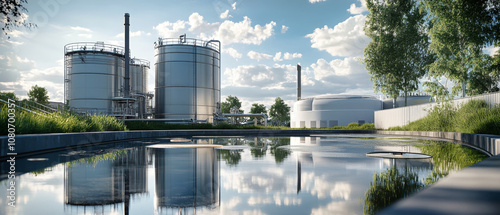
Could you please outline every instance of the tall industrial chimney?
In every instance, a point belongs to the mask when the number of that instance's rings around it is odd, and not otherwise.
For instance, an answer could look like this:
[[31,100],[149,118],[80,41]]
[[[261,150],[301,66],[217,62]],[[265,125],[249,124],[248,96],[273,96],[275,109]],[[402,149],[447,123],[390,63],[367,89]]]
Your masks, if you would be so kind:
[[130,97],[129,92],[130,94],[130,64],[130,56],[129,49],[130,51],[129,42],[129,25],[130,27],[129,18],[130,17],[129,13],[125,13],[125,39],[125,73],[124,96],[125,98],[129,98]]
[[297,101],[301,100],[301,68],[300,64],[297,64]]

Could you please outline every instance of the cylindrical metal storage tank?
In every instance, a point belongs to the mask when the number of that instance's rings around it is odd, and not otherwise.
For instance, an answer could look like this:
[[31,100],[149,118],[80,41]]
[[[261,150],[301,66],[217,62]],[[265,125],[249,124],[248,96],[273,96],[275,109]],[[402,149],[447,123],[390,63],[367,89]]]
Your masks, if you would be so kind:
[[148,73],[150,66],[150,62],[146,60],[133,58],[130,63],[130,87],[131,91],[130,95],[136,98],[137,111],[139,118],[143,118],[143,117],[146,112],[147,98],[146,94],[148,93],[147,82],[148,84]]
[[178,39],[160,39],[155,45],[155,57],[156,61],[155,66],[155,117],[162,119],[183,119],[204,120],[213,121],[213,115],[216,111],[217,105],[220,101],[220,41],[204,41],[182,37]]
[[69,102],[69,106],[78,110],[96,113],[108,114],[112,113],[113,103],[112,98],[122,96],[123,92],[124,76],[124,51],[123,47],[106,44],[102,42],[90,43],[92,42],[81,42],[79,43],[72,43],[65,46],[65,101]]

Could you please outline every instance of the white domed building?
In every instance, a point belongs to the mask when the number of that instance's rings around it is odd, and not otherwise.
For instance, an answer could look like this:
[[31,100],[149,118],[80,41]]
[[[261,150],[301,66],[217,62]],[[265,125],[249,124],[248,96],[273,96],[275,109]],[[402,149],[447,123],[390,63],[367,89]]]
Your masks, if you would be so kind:
[[291,120],[290,124],[291,128],[323,128],[335,126],[346,126],[350,123],[355,122],[361,124],[370,123],[374,123],[374,111],[381,110],[383,109],[383,102],[375,97],[373,96],[349,95],[336,95],[328,94],[310,98],[298,100],[293,106],[293,108],[290,114]]

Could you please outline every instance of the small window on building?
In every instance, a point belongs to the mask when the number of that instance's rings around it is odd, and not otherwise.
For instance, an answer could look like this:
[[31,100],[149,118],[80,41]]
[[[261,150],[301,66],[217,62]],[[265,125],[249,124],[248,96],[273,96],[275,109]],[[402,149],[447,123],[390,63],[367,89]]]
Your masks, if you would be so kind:
[[338,126],[338,120],[330,120],[329,123],[329,127]]
[[305,127],[305,121],[300,121],[300,128],[301,128]]
[[320,128],[324,128],[329,127],[327,125],[327,121],[325,120],[321,120],[320,123]]
[[365,120],[358,120],[358,124],[361,125],[365,124]]
[[305,143],[305,137],[300,137],[300,143]]
[[295,128],[295,121],[291,122],[291,127],[294,128]]
[[316,121],[310,121],[310,128],[316,128]]

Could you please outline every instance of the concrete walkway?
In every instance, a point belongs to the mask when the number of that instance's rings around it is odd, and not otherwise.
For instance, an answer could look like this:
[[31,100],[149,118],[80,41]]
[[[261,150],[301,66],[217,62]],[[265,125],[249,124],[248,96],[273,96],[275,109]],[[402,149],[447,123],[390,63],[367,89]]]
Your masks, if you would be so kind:
[[378,214],[385,215],[424,215],[443,214],[458,215],[462,214],[487,215],[496,215],[500,214],[500,155],[498,155],[484,160],[471,166],[449,175],[426,189],[398,202]]

